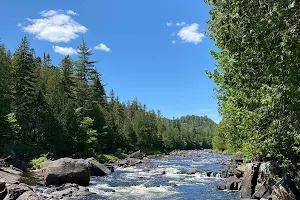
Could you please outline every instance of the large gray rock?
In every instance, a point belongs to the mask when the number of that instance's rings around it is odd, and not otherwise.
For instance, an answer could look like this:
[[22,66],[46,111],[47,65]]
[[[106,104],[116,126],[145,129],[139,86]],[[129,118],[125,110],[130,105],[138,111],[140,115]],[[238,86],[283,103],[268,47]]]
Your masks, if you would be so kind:
[[231,176],[231,178],[230,176],[226,182],[226,189],[231,190],[240,190],[241,188],[241,184],[242,180],[234,176]]
[[246,165],[245,172],[243,178],[242,184],[241,197],[242,199],[247,198],[252,198],[252,194],[254,193],[257,180],[259,169],[260,164],[258,163],[249,163],[247,164]]
[[262,198],[266,198],[271,195],[272,191],[272,186],[276,183],[273,179],[272,177],[275,175],[278,175],[278,173],[280,170],[280,166],[278,162],[274,161],[269,161],[271,162],[265,162],[260,164],[258,172],[257,181],[254,194],[251,196],[254,198],[258,198],[258,199]]
[[145,153],[142,153],[141,151],[137,151],[133,153],[128,155],[127,158],[132,158],[143,159],[145,157]]
[[99,163],[95,158],[90,158],[86,159],[86,161],[90,170],[91,174],[91,176],[103,176],[107,175],[111,173],[111,170],[107,168],[104,164]]
[[40,200],[43,198],[41,198],[36,194],[32,191],[27,191],[25,192],[18,197],[17,200]]
[[47,161],[47,165],[44,165],[42,169],[44,176],[44,181],[47,186],[50,185],[61,185],[65,183],[75,183],[79,185],[86,186],[88,186],[90,181],[90,170],[86,161],[82,159],[62,158],[54,161],[48,162]]
[[241,190],[242,182],[242,180],[241,179],[236,177],[237,176],[232,176],[228,178],[225,183],[219,183],[217,187],[218,187],[219,190]]
[[5,198],[3,199],[6,200],[15,200],[19,198],[22,194],[28,192],[32,192],[32,190],[28,185],[21,183],[19,184],[12,184],[7,186],[7,194]]
[[15,158],[10,157],[6,159],[6,163],[7,161],[8,165],[13,166],[13,167],[18,169],[22,171],[23,172],[27,172],[28,170],[28,166],[30,165],[26,162],[22,160]]

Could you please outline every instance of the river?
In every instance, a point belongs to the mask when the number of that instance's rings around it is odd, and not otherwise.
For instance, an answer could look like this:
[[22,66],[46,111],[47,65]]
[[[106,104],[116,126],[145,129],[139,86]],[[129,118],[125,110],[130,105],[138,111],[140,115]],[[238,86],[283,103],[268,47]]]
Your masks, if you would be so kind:
[[[109,200],[114,199],[135,200],[139,199],[182,200],[191,200],[195,199],[206,200],[232,200],[239,199],[238,193],[219,191],[217,188],[217,184],[223,179],[212,177],[207,177],[206,172],[209,171],[217,172],[226,166],[218,164],[227,159],[230,159],[230,155],[225,155],[200,151],[184,157],[177,155],[160,156],[152,159],[149,163],[144,163],[134,167],[120,168],[110,175],[105,177],[93,177],[89,189],[96,194],[85,198],[91,200],[105,199]],[[193,175],[187,175],[186,171],[192,168],[196,168],[199,172]]]

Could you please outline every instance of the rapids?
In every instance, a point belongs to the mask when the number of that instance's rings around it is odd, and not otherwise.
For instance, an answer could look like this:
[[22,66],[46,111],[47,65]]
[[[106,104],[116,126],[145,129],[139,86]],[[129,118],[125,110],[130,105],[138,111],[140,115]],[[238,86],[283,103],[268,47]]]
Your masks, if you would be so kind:
[[[231,200],[240,199],[237,193],[224,192],[217,189],[217,184],[223,179],[212,177],[207,177],[206,172],[210,171],[217,172],[226,166],[218,164],[227,159],[230,159],[230,155],[225,155],[200,151],[199,152],[184,157],[176,155],[161,156],[154,158],[148,163],[144,163],[134,167],[122,168],[118,168],[115,172],[108,176],[104,177],[93,177],[89,188],[91,192],[97,193],[96,194],[85,198],[90,200],[107,199],[107,200],[114,199],[134,200],[141,199],[159,199],[166,200],[170,199],[174,200],[178,199],[183,200],[197,199],[204,200]],[[187,175],[186,171],[192,168],[196,168],[199,172],[193,175]]]

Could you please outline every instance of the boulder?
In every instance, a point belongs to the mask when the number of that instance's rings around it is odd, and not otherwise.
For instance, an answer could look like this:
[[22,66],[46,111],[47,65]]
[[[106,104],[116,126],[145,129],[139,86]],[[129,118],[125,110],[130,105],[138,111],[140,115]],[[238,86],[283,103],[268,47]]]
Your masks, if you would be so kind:
[[52,161],[53,160],[47,160],[43,162],[40,164],[40,169],[46,168]]
[[40,200],[41,198],[36,194],[32,191],[27,191],[25,192],[18,197],[17,200]]
[[21,178],[21,174],[23,174],[19,171],[17,171],[13,169],[9,168],[3,168],[5,167],[1,168],[0,169],[0,183],[1,181],[3,182],[7,182],[5,183],[10,184],[19,183],[19,179]]
[[242,164],[243,162],[243,156],[241,152],[237,152],[235,156],[235,159],[234,159],[237,164]]
[[234,176],[235,169],[231,167],[229,168],[228,168],[221,170],[221,172],[220,177],[223,178],[228,178],[232,176]]
[[295,182],[291,179],[290,175],[286,174],[281,180],[274,185],[272,193],[272,199],[275,200],[295,200],[300,199],[300,192],[297,188]]
[[[87,196],[95,193],[90,192],[88,188],[71,183],[66,183],[68,184],[64,184],[58,187],[55,187],[51,186],[43,189],[40,193],[40,198],[44,198],[48,200],[60,199],[87,199],[83,196]],[[79,198],[82,197],[84,198]]]
[[10,157],[5,160],[8,164],[8,165],[12,166],[11,168],[13,167],[18,169],[22,171],[23,172],[27,172],[28,170],[28,166],[29,166],[27,162],[24,161],[17,158],[14,158]]
[[217,187],[218,187],[219,190],[241,190],[242,182],[242,180],[234,176],[232,176],[228,178],[225,183],[219,183]]
[[213,172],[211,171],[210,171],[205,174],[209,177],[211,177],[211,176]]
[[68,183],[69,184],[65,184],[56,189],[57,190],[51,193],[51,194],[53,197],[61,199],[65,197],[70,197],[87,196],[93,194],[88,189],[88,188],[83,187],[76,184],[72,184]]
[[221,190],[225,190],[226,188],[226,184],[224,183],[219,183],[217,186],[218,189]]
[[192,169],[187,170],[186,174],[190,175],[195,174],[196,174],[197,170],[197,169],[192,168]]
[[141,151],[137,151],[133,153],[128,155],[127,158],[132,158],[143,159],[145,157],[145,153],[142,153]]
[[0,180],[0,200],[3,200],[7,194],[7,193],[6,183],[5,182]]
[[257,183],[256,183],[254,195],[253,193],[252,197],[255,198],[266,198],[271,195],[272,191],[272,186],[276,183],[273,179],[272,177],[275,175],[278,175],[278,173],[280,170],[280,166],[278,162],[274,161],[269,161],[271,162],[267,162],[261,163],[258,172]]
[[[12,184],[7,186],[7,194],[5,198],[3,199],[6,200],[15,200],[19,198],[23,193],[29,192],[33,192],[31,188],[27,185],[22,183],[18,184]],[[22,200],[25,198],[21,197],[23,198]]]
[[86,161],[83,159],[62,158],[54,161],[48,162],[47,161],[47,165],[43,166],[42,170],[44,175],[44,179],[45,185],[61,185],[65,183],[75,183],[79,185],[86,186],[90,185],[89,184],[90,178],[90,170],[88,166]]
[[242,183],[241,179],[238,178],[234,176],[229,177],[226,181],[226,189],[229,190],[240,190],[241,188],[241,181]]
[[241,192],[241,197],[242,199],[246,198],[250,198],[251,199],[254,192],[257,180],[258,172],[259,172],[259,168],[260,164],[258,163],[248,163],[247,165],[246,163],[245,172],[243,177],[242,186],[243,186]]
[[104,164],[99,163],[95,158],[90,158],[86,159],[86,161],[90,170],[91,174],[91,176],[103,176],[107,175],[111,173],[111,170],[107,168]]

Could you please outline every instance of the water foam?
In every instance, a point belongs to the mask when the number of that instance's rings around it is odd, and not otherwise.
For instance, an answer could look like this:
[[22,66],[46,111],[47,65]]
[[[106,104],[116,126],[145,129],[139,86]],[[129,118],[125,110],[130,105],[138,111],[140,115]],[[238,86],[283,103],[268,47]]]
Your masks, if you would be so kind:
[[[142,199],[158,199],[177,194],[178,192],[173,189],[173,187],[169,186],[150,187],[146,187],[146,186],[142,184],[142,185],[127,187],[110,187],[109,185],[105,184],[99,184],[92,187],[90,187],[90,191],[102,196],[106,197],[110,199]],[[108,189],[116,191],[114,192],[106,192],[104,191]]]

